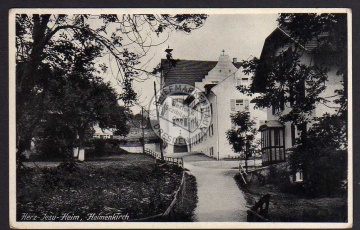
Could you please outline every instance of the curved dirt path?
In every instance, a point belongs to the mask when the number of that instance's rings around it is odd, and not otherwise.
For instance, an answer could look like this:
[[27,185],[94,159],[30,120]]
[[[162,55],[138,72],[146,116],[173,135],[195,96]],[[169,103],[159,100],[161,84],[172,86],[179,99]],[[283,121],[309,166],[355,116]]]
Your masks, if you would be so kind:
[[[221,161],[217,161],[202,154],[190,153],[183,154],[184,166],[188,169],[190,174],[195,175],[198,187],[198,200],[197,207],[195,211],[195,221],[202,222],[246,222],[246,201],[242,192],[238,187],[233,177],[238,171],[230,168],[232,165],[236,166],[238,162]],[[178,156],[182,154],[177,154]]]

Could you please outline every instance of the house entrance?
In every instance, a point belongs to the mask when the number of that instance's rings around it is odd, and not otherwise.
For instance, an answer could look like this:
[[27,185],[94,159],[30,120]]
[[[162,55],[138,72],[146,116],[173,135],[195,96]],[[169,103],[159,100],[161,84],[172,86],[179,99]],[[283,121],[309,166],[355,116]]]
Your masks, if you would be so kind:
[[186,141],[183,137],[179,136],[176,140],[174,146],[174,153],[187,152],[188,152],[188,150],[187,146]]

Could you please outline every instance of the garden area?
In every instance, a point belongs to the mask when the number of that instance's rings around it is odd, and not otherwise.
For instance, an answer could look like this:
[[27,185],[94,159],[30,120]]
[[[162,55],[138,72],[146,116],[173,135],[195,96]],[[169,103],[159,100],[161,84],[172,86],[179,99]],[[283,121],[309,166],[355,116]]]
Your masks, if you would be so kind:
[[[283,170],[275,170],[273,167],[270,171],[270,177],[264,178],[266,177],[258,176],[263,179],[257,178],[255,173],[255,180],[249,181],[245,186],[240,175],[238,174],[234,177],[240,189],[244,192],[249,210],[263,196],[270,193],[270,198],[268,214],[270,222],[347,222],[347,196],[346,191],[338,191],[334,192],[330,195],[324,194],[311,194],[307,193],[306,183],[291,183],[287,176]],[[322,184],[322,181],[317,184]]]
[[[165,164],[158,166],[153,158],[147,155],[123,153],[122,154],[99,157],[94,157],[82,163],[71,162],[66,163],[50,161],[24,162],[24,167],[17,171],[17,218],[20,222],[26,216],[37,217],[36,221],[47,221],[46,217],[55,217],[50,221],[98,221],[90,216],[105,216],[120,215],[124,217],[114,221],[132,221],[163,213],[171,203],[174,193],[180,185],[182,177],[182,168]],[[176,205],[174,210],[176,218],[171,221],[191,221],[197,199],[195,178],[186,174],[186,186],[181,205]]]

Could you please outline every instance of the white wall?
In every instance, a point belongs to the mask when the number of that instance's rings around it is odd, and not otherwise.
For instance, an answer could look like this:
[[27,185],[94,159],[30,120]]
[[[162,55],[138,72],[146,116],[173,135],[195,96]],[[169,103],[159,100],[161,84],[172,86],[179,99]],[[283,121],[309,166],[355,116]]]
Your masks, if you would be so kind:
[[[238,156],[240,154],[234,152],[226,137],[226,131],[230,130],[232,126],[230,116],[231,113],[236,113],[231,111],[230,99],[246,99],[250,101],[255,95],[252,97],[243,94],[236,89],[237,79],[245,77],[240,68],[236,76],[232,76],[222,82],[216,86],[212,90],[217,96],[217,101],[218,109],[217,107],[218,115],[218,133],[215,134],[219,136],[219,153],[220,159],[222,158]],[[255,104],[251,103],[249,105],[249,110],[251,118],[256,121],[256,128],[258,129],[260,125],[260,121],[266,120],[266,110],[260,110],[254,108]],[[257,139],[260,140],[262,134],[258,133],[257,135]]]
[[[143,151],[143,150],[142,146],[121,146],[120,148],[127,151],[131,153],[142,153]],[[145,144],[145,149],[149,149],[155,152],[160,152],[160,148],[158,143],[149,143]]]
[[[253,98],[239,92],[236,88],[237,80],[245,76],[240,69],[236,74],[229,77],[219,83],[219,84],[212,88],[213,93],[208,95],[208,101],[212,104],[213,112],[212,114],[213,136],[209,136],[209,131],[201,143],[192,146],[192,151],[198,151],[210,156],[210,148],[213,147],[214,151],[213,157],[221,159],[231,157],[236,157],[240,154],[234,152],[226,137],[226,132],[231,129],[232,126],[230,116],[231,113],[236,113],[231,111],[230,99],[248,99],[249,101]],[[259,128],[261,120],[266,120],[266,110],[262,110],[254,109],[254,104],[250,103],[249,108],[251,118],[257,122],[256,127]],[[261,136],[258,132],[257,138],[260,140]]]

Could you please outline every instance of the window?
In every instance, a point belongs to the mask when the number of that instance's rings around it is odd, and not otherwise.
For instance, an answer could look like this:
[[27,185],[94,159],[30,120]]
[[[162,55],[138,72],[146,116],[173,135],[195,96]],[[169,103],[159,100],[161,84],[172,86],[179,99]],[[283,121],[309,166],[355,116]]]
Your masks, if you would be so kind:
[[274,115],[279,112],[283,111],[285,106],[284,99],[282,98],[280,98],[280,100],[272,104],[272,114]]
[[242,78],[241,83],[242,81],[243,86],[244,85],[249,83],[249,79],[247,78]]
[[186,118],[184,119],[182,118],[174,118],[173,121],[173,126],[179,125],[180,126],[181,126],[185,125],[185,121],[186,119],[186,124],[187,122]]
[[261,129],[261,145],[263,156],[263,165],[267,165],[287,160],[286,159],[285,155],[284,136],[284,127],[275,127],[277,128],[271,127],[266,127]]
[[243,110],[244,104],[244,100],[242,99],[237,99],[235,105],[236,112],[237,111]]
[[295,137],[296,139],[295,132],[296,132],[295,129],[295,125],[292,124],[291,127],[291,136],[292,146],[296,145],[295,144]]
[[280,146],[281,145],[280,142],[280,130],[275,129],[274,132],[274,146]]
[[210,105],[210,115],[214,114],[213,113],[213,110],[212,103]]
[[172,100],[174,101],[172,102],[179,103],[183,104],[184,100],[185,99],[179,98],[175,99]]
[[297,172],[296,171],[295,178],[295,182],[299,182],[303,181],[303,171],[301,170]]
[[241,111],[250,109],[249,108],[249,100],[247,99],[243,100],[245,99],[230,99],[230,110],[234,112],[237,111]]

